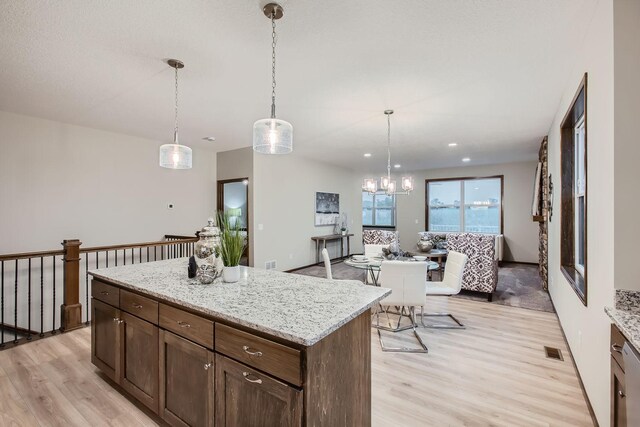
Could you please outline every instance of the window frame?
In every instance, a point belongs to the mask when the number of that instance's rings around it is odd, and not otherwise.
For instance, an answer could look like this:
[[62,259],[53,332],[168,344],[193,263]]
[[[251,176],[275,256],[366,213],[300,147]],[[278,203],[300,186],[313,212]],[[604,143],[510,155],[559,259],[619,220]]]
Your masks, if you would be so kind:
[[[373,225],[369,224],[365,224],[363,219],[362,227],[372,229],[376,228],[395,229],[397,225],[397,200],[396,195],[391,195],[393,202],[393,206],[390,208],[376,208],[376,195],[383,195],[387,196],[383,190],[379,190],[372,194],[373,199],[372,202],[372,207],[370,208],[372,212],[372,219]],[[385,210],[392,210],[392,225],[375,225],[376,219],[376,209]],[[363,213],[365,209],[370,209],[362,206]],[[363,190],[362,195],[369,192]]]
[[487,176],[443,178],[437,178],[425,179],[425,220],[424,227],[426,231],[432,231],[428,229],[429,227],[429,184],[434,182],[453,181],[461,181],[460,204],[461,208],[460,219],[461,230],[460,233],[464,233],[464,210],[466,204],[464,198],[465,194],[464,189],[464,183],[467,181],[494,179],[500,179],[500,233],[484,233],[476,232],[480,234],[504,234],[504,175],[493,175],[491,176]]
[[[560,270],[584,306],[588,306],[588,161],[588,135],[587,86],[588,74],[585,73],[562,121],[560,127],[560,139],[561,213],[560,217],[561,223]],[[578,173],[576,129],[580,123],[584,123],[584,178],[583,195],[577,197],[577,177]],[[576,259],[579,252],[579,235],[576,231],[576,227],[579,223],[576,205],[580,197],[584,198],[584,213],[583,224],[584,228],[582,245],[584,265],[576,265]]]

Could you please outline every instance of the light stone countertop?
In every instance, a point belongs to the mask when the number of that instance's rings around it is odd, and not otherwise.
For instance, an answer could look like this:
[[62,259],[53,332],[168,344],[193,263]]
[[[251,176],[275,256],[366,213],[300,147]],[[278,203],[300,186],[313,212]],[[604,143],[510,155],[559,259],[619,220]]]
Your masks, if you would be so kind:
[[90,270],[89,274],[97,278],[106,280],[127,288],[209,315],[287,340],[305,346],[311,346],[376,304],[380,300],[391,293],[389,289],[365,285],[356,280],[330,280],[314,277],[245,267],[241,267],[241,281],[234,283],[224,283],[220,278],[210,285],[202,285],[198,281],[187,277],[188,257],[161,261]]
[[605,311],[610,318],[635,348],[640,351],[640,291],[620,290],[616,290],[615,303],[615,308],[609,307],[605,307]]

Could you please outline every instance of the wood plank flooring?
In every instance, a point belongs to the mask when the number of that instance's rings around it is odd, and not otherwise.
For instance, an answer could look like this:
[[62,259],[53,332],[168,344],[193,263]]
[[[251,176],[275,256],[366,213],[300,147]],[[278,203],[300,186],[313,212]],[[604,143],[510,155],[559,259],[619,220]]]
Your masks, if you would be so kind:
[[[592,424],[570,357],[563,340],[555,314],[452,298],[434,297],[429,300],[431,311],[451,311],[467,326],[467,330],[442,330],[420,329],[419,333],[429,348],[429,354],[382,353],[376,331],[372,330],[373,426],[588,426]],[[90,328],[83,329],[0,351],[0,426],[152,426],[160,421],[116,389],[90,362]],[[411,331],[396,334],[383,332],[386,345],[415,345]],[[545,359],[543,345],[561,348],[565,361]]]

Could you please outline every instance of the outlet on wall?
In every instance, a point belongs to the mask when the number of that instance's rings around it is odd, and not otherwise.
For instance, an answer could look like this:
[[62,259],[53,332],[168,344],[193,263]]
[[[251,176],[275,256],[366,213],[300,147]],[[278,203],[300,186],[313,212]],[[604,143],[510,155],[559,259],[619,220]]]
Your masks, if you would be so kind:
[[274,260],[270,261],[265,262],[265,269],[267,270],[271,270],[276,269],[276,261]]

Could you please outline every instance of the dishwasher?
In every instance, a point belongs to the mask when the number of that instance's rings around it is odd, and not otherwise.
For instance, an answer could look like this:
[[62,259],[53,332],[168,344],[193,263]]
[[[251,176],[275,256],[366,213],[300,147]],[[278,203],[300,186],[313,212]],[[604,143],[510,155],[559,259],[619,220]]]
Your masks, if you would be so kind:
[[640,357],[636,351],[630,346],[628,342],[625,342],[622,351],[625,369],[625,384],[626,414],[627,426],[632,427],[640,427]]

